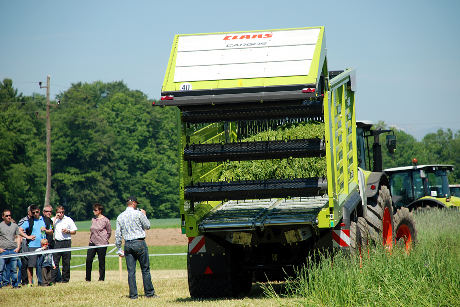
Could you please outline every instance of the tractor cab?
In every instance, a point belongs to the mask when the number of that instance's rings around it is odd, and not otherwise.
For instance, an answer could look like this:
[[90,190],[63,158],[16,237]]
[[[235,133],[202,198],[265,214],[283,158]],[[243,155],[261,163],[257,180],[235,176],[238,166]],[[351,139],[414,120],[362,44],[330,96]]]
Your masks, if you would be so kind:
[[449,185],[451,196],[460,197],[460,184],[451,184],[453,185]]
[[414,158],[414,166],[398,167],[383,170],[388,175],[390,182],[390,188],[394,205],[396,208],[407,207],[411,210],[422,207],[437,207],[442,208],[460,205],[460,199],[451,196],[448,180],[448,172],[453,170],[453,165],[416,165],[416,161]]
[[390,154],[394,153],[396,146],[396,137],[393,130],[381,129],[372,129],[374,126],[370,121],[356,121],[357,129],[356,128],[357,137],[358,161],[360,169],[376,172],[382,172],[382,154],[380,142],[380,135],[386,133],[386,145],[387,149]]

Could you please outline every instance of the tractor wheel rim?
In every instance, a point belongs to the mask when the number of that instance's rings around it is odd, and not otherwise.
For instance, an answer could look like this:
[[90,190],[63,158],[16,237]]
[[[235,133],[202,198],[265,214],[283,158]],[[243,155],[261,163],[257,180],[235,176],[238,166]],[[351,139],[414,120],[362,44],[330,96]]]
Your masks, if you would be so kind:
[[411,249],[412,243],[412,238],[410,228],[406,225],[401,225],[398,229],[396,235],[396,240],[398,240],[402,238],[404,239],[405,246],[405,250],[408,251]]
[[382,230],[383,236],[383,245],[391,249],[392,248],[393,238],[393,233],[391,221],[391,217],[389,208],[385,208],[384,211],[382,223],[383,223],[383,232]]

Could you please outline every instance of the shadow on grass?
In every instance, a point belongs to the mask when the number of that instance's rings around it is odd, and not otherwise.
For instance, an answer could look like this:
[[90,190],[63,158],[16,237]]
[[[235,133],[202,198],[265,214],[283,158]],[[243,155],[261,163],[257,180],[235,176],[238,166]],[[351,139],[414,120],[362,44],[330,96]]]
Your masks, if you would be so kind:
[[246,298],[251,299],[258,299],[269,298],[267,291],[274,292],[279,295],[285,293],[286,282],[278,282],[262,283],[258,282],[253,284],[251,290],[248,295],[244,296],[227,297],[217,298],[193,298],[189,297],[183,298],[177,298],[174,302],[217,302],[225,300],[234,299],[242,299]]

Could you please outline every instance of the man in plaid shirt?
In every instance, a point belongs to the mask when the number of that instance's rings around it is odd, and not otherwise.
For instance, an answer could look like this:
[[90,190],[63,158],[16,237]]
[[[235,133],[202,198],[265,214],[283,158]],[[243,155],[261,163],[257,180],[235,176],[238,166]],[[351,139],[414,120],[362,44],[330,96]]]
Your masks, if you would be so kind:
[[[150,221],[147,219],[145,210],[137,210],[137,201],[136,197],[132,196],[127,199],[127,209],[119,215],[117,219],[116,226],[115,242],[118,249],[118,253],[120,257],[125,257],[128,273],[129,295],[130,299],[137,299],[138,297],[135,272],[136,268],[136,261],[139,261],[140,266],[142,273],[143,283],[145,296],[149,298],[156,297],[154,288],[151,279],[148,248],[145,241],[145,230],[150,228]],[[122,238],[125,242],[124,251],[121,250]]]

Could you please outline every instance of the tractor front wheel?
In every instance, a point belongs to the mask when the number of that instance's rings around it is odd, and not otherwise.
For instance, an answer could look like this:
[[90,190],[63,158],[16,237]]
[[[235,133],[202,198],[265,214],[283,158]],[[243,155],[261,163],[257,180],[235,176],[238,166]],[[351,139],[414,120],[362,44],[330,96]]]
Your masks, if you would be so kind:
[[412,249],[416,242],[417,238],[417,231],[415,225],[415,220],[412,212],[411,212],[406,208],[402,208],[397,210],[396,214],[394,216],[395,234],[396,238],[396,242],[403,242],[405,250],[408,252]]

